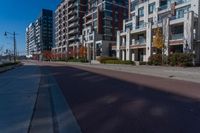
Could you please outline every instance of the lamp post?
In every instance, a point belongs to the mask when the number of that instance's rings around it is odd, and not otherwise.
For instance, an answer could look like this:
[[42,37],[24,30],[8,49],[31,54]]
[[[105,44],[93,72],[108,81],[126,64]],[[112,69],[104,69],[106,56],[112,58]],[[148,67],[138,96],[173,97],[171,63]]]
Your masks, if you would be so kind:
[[14,54],[13,53],[14,57],[14,62],[16,62],[16,33],[14,32],[15,33],[5,32],[4,35],[7,36],[8,36],[8,34],[12,36],[13,36],[13,42]]

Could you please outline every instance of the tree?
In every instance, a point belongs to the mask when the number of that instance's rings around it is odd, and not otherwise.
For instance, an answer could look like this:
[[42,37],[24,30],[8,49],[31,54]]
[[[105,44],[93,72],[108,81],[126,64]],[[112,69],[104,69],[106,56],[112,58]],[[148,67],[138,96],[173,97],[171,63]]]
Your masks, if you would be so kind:
[[164,36],[160,28],[156,28],[155,31],[155,35],[153,39],[153,45],[156,49],[157,54],[162,54],[162,64],[163,64],[167,63],[168,57],[165,56],[164,53],[166,49],[165,45],[164,44]]
[[79,56],[83,58],[86,58],[87,50],[87,48],[83,46],[81,46],[79,50]]
[[161,53],[162,51],[162,50],[164,47],[164,38],[160,28],[156,28],[155,31],[155,37],[153,39],[153,46],[159,50]]
[[53,57],[53,53],[52,55],[51,51],[45,51],[44,50],[43,55],[46,60],[51,60]]

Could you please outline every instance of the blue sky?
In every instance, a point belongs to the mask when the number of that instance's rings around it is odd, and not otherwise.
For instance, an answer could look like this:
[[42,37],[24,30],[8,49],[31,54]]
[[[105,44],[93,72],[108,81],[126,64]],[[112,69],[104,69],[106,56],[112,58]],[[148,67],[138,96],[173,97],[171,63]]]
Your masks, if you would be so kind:
[[17,37],[16,35],[17,43],[17,51],[21,54],[25,54],[25,46],[26,48],[25,41],[25,28],[38,17],[42,8],[50,9],[55,10],[57,6],[60,2],[62,0],[1,0],[0,9],[0,47],[3,46],[5,51],[5,49],[13,49],[13,41],[11,37],[5,37],[4,34],[5,31],[18,33]]

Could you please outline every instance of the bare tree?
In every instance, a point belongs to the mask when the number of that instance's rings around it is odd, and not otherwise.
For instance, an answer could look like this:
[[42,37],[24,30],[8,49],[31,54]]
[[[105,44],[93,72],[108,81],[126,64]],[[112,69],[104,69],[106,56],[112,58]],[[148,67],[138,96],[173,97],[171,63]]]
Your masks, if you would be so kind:
[[2,54],[3,50],[3,46],[0,46],[0,56]]

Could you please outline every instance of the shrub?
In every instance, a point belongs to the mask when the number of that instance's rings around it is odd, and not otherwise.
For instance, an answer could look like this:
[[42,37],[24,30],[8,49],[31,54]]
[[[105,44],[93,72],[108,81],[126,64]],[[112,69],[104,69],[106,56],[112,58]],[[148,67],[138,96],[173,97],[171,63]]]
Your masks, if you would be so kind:
[[193,65],[192,61],[193,63],[194,54],[190,53],[175,53],[169,56],[169,64],[173,66],[193,66]]
[[135,62],[131,61],[127,61],[117,60],[107,60],[103,63],[108,64],[125,64],[129,65],[127,64],[131,65],[135,65]]
[[20,64],[20,62],[18,61],[16,62],[12,62],[1,64],[0,67],[4,67],[9,66]]
[[99,57],[97,60],[101,63],[105,63],[105,61],[110,60],[119,60],[117,58],[113,57],[101,56],[103,57]]
[[148,64],[151,65],[161,65],[162,63],[162,54],[156,54],[149,57],[149,59]]
[[140,65],[147,65],[147,62],[140,61],[139,64]]
[[71,58],[71,57],[67,59],[67,62],[78,62],[87,63],[89,61],[85,58],[77,58],[79,59],[75,58]]

